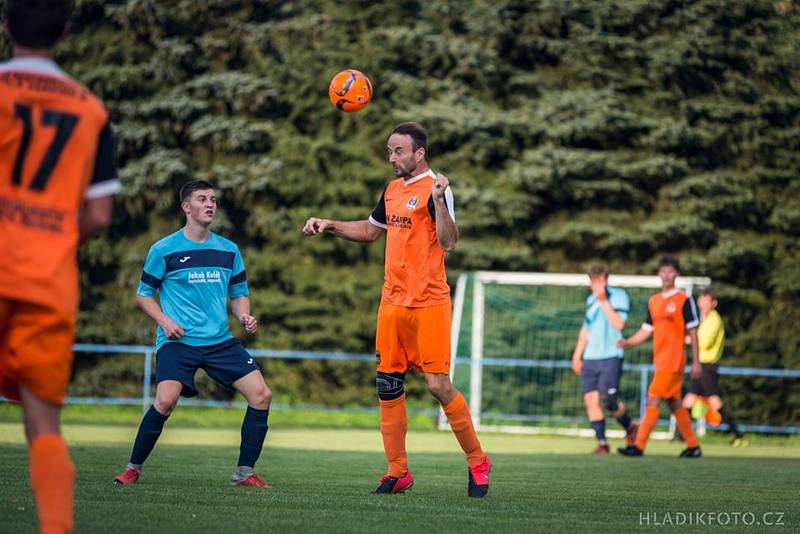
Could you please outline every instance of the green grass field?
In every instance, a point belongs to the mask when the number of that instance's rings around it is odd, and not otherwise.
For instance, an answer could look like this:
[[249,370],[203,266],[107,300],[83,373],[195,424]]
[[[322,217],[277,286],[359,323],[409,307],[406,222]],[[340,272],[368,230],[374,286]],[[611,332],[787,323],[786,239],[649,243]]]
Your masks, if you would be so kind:
[[[238,429],[227,425],[217,428],[193,428],[170,421],[138,484],[125,487],[113,486],[112,478],[126,462],[136,428],[135,424],[113,425],[68,423],[63,427],[78,469],[76,500],[76,532],[167,532],[171,534],[211,532],[483,532],[584,531],[607,532],[650,531],[667,518],[680,522],[680,513],[728,513],[728,525],[723,527],[724,514],[711,525],[692,529],[765,531],[765,522],[776,523],[770,530],[800,530],[800,504],[797,499],[800,450],[795,441],[755,440],[750,448],[733,449],[717,438],[704,445],[705,457],[699,460],[678,460],[679,444],[655,441],[644,458],[596,457],[586,453],[593,447],[593,440],[567,437],[482,435],[483,444],[493,458],[492,487],[486,500],[466,498],[466,466],[454,438],[447,432],[417,431],[409,433],[408,448],[416,485],[407,495],[369,496],[385,466],[378,430],[283,428],[273,422],[258,469],[276,489],[272,491],[228,487],[227,480],[238,455]],[[27,480],[27,454],[20,423],[5,420],[0,426],[0,532],[26,533],[36,531],[34,503]],[[743,514],[734,526],[734,513]],[[652,525],[639,524],[648,516]]]

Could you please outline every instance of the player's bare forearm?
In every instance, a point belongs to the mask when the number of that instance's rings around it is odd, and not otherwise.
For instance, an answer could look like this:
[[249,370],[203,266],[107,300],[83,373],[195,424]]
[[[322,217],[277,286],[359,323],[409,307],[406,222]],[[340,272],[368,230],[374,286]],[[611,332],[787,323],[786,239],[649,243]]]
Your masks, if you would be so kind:
[[641,343],[649,339],[652,335],[652,330],[643,328],[627,339],[620,340],[617,344],[620,348],[630,347]]
[[113,200],[111,196],[107,196],[88,200],[84,204],[80,211],[78,221],[80,241],[82,242],[92,238],[99,234],[109,226],[111,222],[113,207]]
[[588,343],[588,332],[586,328],[581,328],[577,342],[572,357],[573,360],[581,359],[586,347]]
[[157,325],[161,325],[168,317],[163,312],[158,301],[154,298],[140,295],[136,295],[137,303],[140,309],[154,321]]
[[231,308],[237,319],[248,334],[253,334],[257,329],[258,323],[256,318],[250,314],[250,302],[249,297],[244,296],[231,299]]
[[619,314],[616,310],[614,310],[609,301],[606,299],[601,301],[601,307],[606,317],[613,328],[618,331],[622,331],[625,326],[625,321]]
[[693,364],[700,364],[699,355],[699,346],[697,333],[697,329],[694,328],[688,331],[688,335],[690,339],[690,342],[692,357]]
[[231,299],[231,309],[233,313],[238,319],[243,315],[250,315],[250,302],[249,297],[245,296]]
[[459,237],[458,227],[451,217],[443,198],[438,200],[434,200],[435,211],[436,215],[436,229],[437,239],[441,247],[448,252],[454,250]]
[[163,330],[164,334],[168,339],[177,340],[184,336],[184,331],[182,327],[163,313],[159,303],[152,297],[137,295],[137,302],[140,308]]
[[312,217],[308,219],[302,231],[304,235],[311,236],[326,233],[330,233],[340,238],[358,242],[371,242],[376,240],[385,230],[369,222],[369,220],[351,221],[341,221],[326,219],[321,219]]

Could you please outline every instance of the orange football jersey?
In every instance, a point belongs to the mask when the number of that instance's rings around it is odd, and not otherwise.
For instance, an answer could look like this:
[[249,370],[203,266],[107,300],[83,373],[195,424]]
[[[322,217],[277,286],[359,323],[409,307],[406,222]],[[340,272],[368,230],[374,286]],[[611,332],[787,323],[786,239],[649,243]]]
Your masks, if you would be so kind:
[[[384,284],[382,294],[383,300],[399,306],[412,307],[425,307],[450,302],[450,292],[446,277],[444,257],[446,252],[438,243],[432,195],[434,173],[430,170],[406,181],[401,177],[389,183],[376,207],[369,219],[371,223],[387,230]],[[444,193],[450,214],[454,219],[452,193],[449,187]]]
[[697,327],[699,323],[696,306],[692,298],[676,288],[669,291],[659,293],[649,298],[647,315],[642,328],[653,330],[653,359],[654,367],[657,372],[675,373],[683,372],[686,359],[685,344],[684,340],[686,331]]
[[0,266],[0,297],[32,303],[76,313],[78,304],[78,275],[76,254],[79,241],[78,215],[85,199],[104,197],[117,192],[121,188],[117,178],[113,139],[106,110],[91,92],[69,77],[51,59],[26,57],[0,63],[0,248],[4,256]]

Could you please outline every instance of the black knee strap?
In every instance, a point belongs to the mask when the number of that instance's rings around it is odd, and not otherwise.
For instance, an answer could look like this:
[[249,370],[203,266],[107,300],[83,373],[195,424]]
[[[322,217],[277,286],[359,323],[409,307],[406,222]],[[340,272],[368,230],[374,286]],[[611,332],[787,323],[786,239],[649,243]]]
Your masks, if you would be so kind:
[[398,398],[404,394],[405,373],[389,373],[389,374],[378,371],[376,377],[376,387],[380,400],[392,400]]
[[605,407],[608,411],[612,413],[616,413],[619,408],[618,399],[616,393],[607,396],[603,399]]

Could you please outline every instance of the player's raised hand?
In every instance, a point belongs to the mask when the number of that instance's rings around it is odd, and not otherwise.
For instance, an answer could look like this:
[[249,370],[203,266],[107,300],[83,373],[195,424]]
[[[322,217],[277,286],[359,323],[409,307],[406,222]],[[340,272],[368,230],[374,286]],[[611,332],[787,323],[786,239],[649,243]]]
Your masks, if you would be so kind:
[[432,190],[432,195],[435,201],[443,200],[445,190],[449,184],[449,179],[445,175],[440,173],[436,173]]
[[590,285],[592,293],[598,301],[603,301],[607,299],[607,288],[606,284],[604,280],[592,280]]
[[163,329],[164,333],[167,338],[173,340],[177,340],[183,337],[184,331],[182,327],[178,324],[168,317],[158,325]]
[[252,334],[256,331],[258,326],[257,321],[252,315],[246,314],[242,314],[239,318],[240,323],[241,323],[245,330],[248,334]]
[[308,219],[303,228],[302,231],[305,236],[311,236],[323,233],[330,227],[332,221],[325,219],[321,219],[313,217]]

